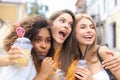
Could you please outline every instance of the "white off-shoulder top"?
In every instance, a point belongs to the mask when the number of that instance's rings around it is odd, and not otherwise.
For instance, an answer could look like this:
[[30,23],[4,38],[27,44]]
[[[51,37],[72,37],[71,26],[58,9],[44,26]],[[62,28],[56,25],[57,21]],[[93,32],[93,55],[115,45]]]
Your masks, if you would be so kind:
[[93,75],[93,78],[96,80],[110,80],[109,77],[109,76],[105,70],[101,70],[103,71],[100,71],[97,73]]

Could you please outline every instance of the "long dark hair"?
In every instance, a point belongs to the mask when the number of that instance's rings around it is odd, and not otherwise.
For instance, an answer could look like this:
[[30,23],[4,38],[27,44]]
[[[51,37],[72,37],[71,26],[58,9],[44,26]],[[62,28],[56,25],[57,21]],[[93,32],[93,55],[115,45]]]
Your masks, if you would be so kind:
[[68,66],[71,64],[73,56],[72,54],[69,54],[70,50],[72,47],[71,48],[72,40],[72,36],[73,32],[72,34],[75,22],[75,17],[73,12],[67,9],[63,9],[65,10],[61,10],[54,13],[50,16],[49,20],[53,22],[57,19],[56,18],[60,16],[61,14],[66,13],[70,14],[73,20],[72,30],[70,34],[63,44],[62,47],[61,51],[60,52],[58,60],[58,64],[59,68],[60,68],[64,71],[67,72]]
[[[61,62],[59,64],[61,69],[65,71],[66,73],[68,71],[68,67],[72,64],[73,61],[77,59],[79,55],[77,54],[81,52],[80,51],[78,46],[77,44],[76,46],[77,42],[74,38],[75,37],[71,37],[75,35],[73,35],[73,31],[70,36],[67,40],[65,43],[64,41],[64,43],[61,50],[59,58],[60,61],[61,59]],[[73,44],[74,44],[74,45],[73,46]]]

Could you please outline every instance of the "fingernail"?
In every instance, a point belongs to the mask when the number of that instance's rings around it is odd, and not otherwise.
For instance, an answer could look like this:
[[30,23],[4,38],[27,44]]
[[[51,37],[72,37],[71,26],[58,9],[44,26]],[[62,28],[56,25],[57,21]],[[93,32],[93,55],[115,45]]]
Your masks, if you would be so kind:
[[101,65],[104,67],[105,67],[105,65]]
[[108,67],[105,67],[105,69],[108,69]]
[[104,64],[104,62],[101,63]]

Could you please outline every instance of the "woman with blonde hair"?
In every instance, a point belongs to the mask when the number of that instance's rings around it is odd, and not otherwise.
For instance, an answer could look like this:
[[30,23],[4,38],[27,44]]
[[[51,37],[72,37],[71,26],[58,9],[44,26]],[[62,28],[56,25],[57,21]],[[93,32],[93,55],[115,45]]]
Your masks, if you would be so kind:
[[[88,15],[83,13],[84,14],[77,14],[76,16],[75,31],[74,29],[75,33],[75,38],[77,42],[78,46],[77,44],[78,50],[78,60],[81,59],[87,60],[86,61],[86,65],[87,63],[88,68],[80,67],[82,66],[76,67],[75,68],[75,76],[78,78],[76,79],[85,80],[115,80],[115,78],[118,80],[120,80],[120,74],[119,63],[116,63],[120,61],[119,60],[115,60],[112,58],[118,58],[120,55],[118,52],[115,52],[111,50],[106,46],[97,45],[97,38],[96,25],[93,19]],[[110,58],[114,60],[110,62]],[[114,79],[110,78],[112,77],[115,77]],[[104,66],[102,65],[103,63],[104,60]],[[107,62],[108,60],[109,58],[109,62]]]

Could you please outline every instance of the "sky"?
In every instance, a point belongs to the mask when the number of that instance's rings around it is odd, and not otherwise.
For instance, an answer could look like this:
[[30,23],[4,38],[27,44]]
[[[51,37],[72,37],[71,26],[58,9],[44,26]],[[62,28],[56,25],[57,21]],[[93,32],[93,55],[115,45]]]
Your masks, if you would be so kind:
[[49,6],[49,13],[48,11],[47,16],[50,16],[54,11],[59,10],[65,9],[69,9],[74,12],[75,12],[75,4],[77,0],[42,0],[43,3]]

